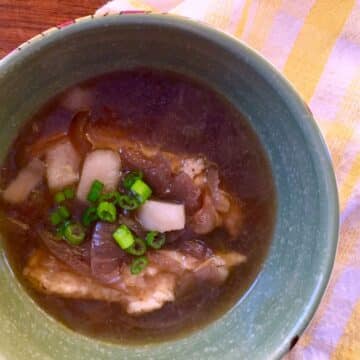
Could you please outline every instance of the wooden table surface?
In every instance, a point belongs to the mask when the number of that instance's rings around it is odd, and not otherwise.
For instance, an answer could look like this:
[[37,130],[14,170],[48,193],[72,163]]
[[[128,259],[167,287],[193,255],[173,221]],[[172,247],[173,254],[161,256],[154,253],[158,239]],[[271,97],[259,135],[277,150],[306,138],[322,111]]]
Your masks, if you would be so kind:
[[25,41],[43,31],[49,28],[75,18],[91,14],[99,7],[104,4],[107,0],[0,0],[0,58]]

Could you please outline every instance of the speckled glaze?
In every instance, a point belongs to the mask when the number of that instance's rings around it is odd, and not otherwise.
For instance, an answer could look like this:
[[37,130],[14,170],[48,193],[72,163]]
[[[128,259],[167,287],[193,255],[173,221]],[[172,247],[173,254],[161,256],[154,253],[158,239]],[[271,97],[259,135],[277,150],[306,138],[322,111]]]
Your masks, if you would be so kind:
[[45,359],[123,359],[167,359],[223,359],[277,359],[287,352],[295,336],[300,335],[316,310],[327,283],[333,265],[338,235],[338,204],[335,180],[327,149],[309,112],[295,92],[277,71],[252,50],[228,36],[192,21],[167,15],[153,15],[139,14],[80,19],[70,26],[55,28],[30,40],[0,62],[0,160],[2,160],[20,125],[55,93],[77,82],[104,72],[144,65],[173,70],[201,79],[226,95],[248,118],[266,149],[273,169],[278,195],[278,213],[273,242],[266,262],[257,280],[235,307],[219,320],[187,338],[158,345],[131,347],[103,343],[74,333],[49,317],[32,301],[15,279],[0,248],[0,358],[22,360]]

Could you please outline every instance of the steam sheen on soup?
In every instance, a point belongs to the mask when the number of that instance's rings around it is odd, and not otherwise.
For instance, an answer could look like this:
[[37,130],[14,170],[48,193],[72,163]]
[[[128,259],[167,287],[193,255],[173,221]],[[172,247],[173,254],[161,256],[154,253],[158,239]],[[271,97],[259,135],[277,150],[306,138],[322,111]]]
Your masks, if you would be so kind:
[[5,235],[7,256],[15,273],[28,292],[43,309],[70,328],[88,335],[115,342],[146,343],[182,336],[213,321],[235,304],[254,280],[267,253],[274,223],[275,195],[273,181],[268,162],[258,139],[242,115],[228,102],[210,88],[178,74],[147,69],[107,74],[72,87],[49,102],[21,129],[1,169],[0,231]]

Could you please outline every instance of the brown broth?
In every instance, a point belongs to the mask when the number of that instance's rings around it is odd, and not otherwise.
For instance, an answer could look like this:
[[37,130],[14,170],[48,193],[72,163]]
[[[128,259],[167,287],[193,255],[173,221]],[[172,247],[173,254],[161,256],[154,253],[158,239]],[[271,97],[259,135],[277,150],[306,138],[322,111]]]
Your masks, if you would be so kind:
[[[31,251],[39,245],[34,232],[24,233],[15,226],[11,226],[0,219],[1,230],[6,236],[6,248],[10,263],[20,281],[39,305],[47,312],[73,330],[112,342],[143,343],[166,340],[185,335],[208,324],[222,315],[234,305],[254,281],[266,257],[271,239],[274,223],[276,199],[272,175],[265,153],[256,135],[244,117],[224,98],[206,86],[178,74],[144,69],[138,69],[133,71],[112,73],[84,82],[81,86],[90,90],[94,96],[91,105],[91,120],[97,124],[107,124],[125,131],[130,139],[151,144],[160,144],[162,148],[172,152],[201,153],[218,165],[221,179],[227,190],[237,196],[244,206],[245,218],[240,237],[235,241],[230,241],[222,230],[218,230],[207,236],[201,237],[214,249],[236,250],[248,256],[248,261],[234,270],[223,286],[217,288],[205,286],[187,296],[167,304],[161,309],[149,314],[135,317],[125,314],[120,305],[97,301],[64,299],[56,296],[44,295],[32,289],[22,277],[22,270]],[[17,173],[26,160],[24,156],[25,149],[39,139],[67,129],[75,113],[64,108],[61,103],[64,94],[60,94],[50,102],[22,128],[1,169],[0,188],[8,183]],[[51,203],[50,194],[40,199],[34,193],[24,205],[15,207],[0,203],[1,213],[27,223],[32,227],[47,213]]]

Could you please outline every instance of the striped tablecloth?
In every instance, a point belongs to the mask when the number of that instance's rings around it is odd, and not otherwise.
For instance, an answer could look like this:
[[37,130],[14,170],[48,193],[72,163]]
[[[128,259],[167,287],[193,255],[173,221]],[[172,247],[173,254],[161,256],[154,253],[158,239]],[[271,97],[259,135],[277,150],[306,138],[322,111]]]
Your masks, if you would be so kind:
[[334,359],[339,360],[360,360],[360,0],[149,0],[145,1],[133,0],[114,0],[103,6],[97,13],[116,12],[123,10],[135,10],[166,11],[204,21],[237,37],[260,52],[288,78],[309,105],[330,149],[335,169],[339,189],[341,214],[340,243],[334,271],[326,294],[312,322],[290,354],[285,357],[289,360],[300,359],[312,360]]

